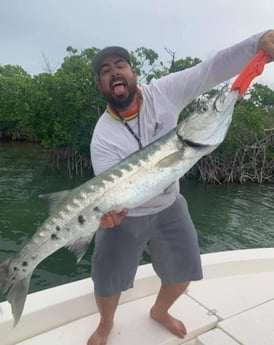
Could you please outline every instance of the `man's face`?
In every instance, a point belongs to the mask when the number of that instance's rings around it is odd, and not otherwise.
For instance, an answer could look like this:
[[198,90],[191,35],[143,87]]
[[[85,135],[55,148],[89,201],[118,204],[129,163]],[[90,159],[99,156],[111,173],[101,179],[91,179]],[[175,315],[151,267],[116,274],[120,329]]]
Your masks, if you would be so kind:
[[98,83],[98,87],[109,103],[112,106],[116,109],[121,110],[126,109],[132,102],[134,98],[136,91],[137,83],[136,79],[136,75],[129,63],[124,59],[118,56],[111,56],[104,59],[100,67],[99,74]]

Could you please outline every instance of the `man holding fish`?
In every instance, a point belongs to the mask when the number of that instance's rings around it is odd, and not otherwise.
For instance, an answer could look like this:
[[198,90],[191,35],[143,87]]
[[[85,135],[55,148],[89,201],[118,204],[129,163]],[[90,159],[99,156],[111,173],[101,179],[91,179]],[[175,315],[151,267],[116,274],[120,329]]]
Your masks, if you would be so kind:
[[[106,345],[113,325],[114,317],[121,293],[133,286],[134,277],[143,251],[147,244],[150,251],[153,266],[161,281],[161,288],[154,304],[150,310],[150,316],[178,337],[183,338],[188,333],[185,324],[168,313],[169,309],[184,292],[191,281],[202,279],[202,273],[197,235],[189,213],[186,201],[179,192],[179,183],[173,183],[160,194],[144,204],[132,209],[113,210],[102,216],[100,226],[96,234],[96,242],[92,262],[92,271],[96,300],[101,318],[98,327],[88,340],[88,345]],[[222,50],[209,59],[191,68],[151,81],[147,86],[137,87],[136,74],[131,65],[130,55],[125,48],[114,46],[103,49],[93,58],[92,67],[98,79],[98,87],[107,100],[107,108],[98,121],[91,142],[91,155],[94,171],[97,175],[113,166],[126,157],[165,135],[176,126],[180,112],[194,99],[211,88],[237,75],[260,49],[265,53],[269,62],[274,60],[274,29],[253,36],[232,46]],[[185,143],[191,145],[200,145],[192,140],[191,136]]]

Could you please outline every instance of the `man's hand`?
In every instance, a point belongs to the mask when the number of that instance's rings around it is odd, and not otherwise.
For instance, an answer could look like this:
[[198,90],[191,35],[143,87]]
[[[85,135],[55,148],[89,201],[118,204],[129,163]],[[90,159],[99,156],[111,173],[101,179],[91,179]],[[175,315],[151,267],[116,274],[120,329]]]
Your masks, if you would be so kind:
[[271,61],[274,61],[274,30],[269,30],[271,31],[266,32],[261,38],[258,45],[258,51],[261,50],[263,50],[271,59]]
[[128,214],[128,210],[126,209],[122,209],[122,211],[118,212],[113,211],[109,212],[102,216],[100,223],[100,227],[103,228],[111,228],[120,224],[124,216],[125,216]]

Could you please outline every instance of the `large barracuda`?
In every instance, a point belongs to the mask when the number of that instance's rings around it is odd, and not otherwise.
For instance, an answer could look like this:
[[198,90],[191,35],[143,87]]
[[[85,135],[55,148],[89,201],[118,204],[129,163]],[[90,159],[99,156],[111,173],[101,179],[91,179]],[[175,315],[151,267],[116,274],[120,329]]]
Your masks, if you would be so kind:
[[0,288],[11,305],[15,326],[20,319],[28,291],[30,279],[34,269],[40,262],[62,247],[68,247],[80,261],[98,227],[102,216],[109,211],[114,210],[119,211],[124,208],[134,208],[157,196],[186,173],[201,157],[213,151],[224,139],[230,124],[235,103],[238,97],[238,90],[230,92],[222,92],[204,103],[202,108],[183,121],[173,130],[158,140],[123,160],[118,164],[73,190],[54,194],[51,197],[55,208],[47,219],[37,230],[32,238],[19,253],[3,262],[0,266]]

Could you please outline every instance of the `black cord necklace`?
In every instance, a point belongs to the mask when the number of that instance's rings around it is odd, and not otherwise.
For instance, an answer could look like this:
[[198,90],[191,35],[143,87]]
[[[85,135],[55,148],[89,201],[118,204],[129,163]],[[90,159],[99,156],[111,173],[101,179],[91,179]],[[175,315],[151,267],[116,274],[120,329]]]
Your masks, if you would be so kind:
[[142,94],[138,92],[137,95],[137,113],[138,129],[138,133],[137,135],[129,124],[117,110],[116,109],[116,113],[120,120],[123,124],[136,140],[140,149],[144,148],[143,147],[141,140],[141,136],[140,117],[140,112],[141,104],[143,100]]

